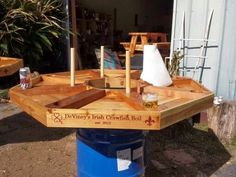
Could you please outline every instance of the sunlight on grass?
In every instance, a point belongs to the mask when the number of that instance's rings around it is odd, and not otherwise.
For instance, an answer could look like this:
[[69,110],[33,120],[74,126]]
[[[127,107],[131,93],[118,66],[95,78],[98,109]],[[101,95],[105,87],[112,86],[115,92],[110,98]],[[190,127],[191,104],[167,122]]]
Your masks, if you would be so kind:
[[0,99],[9,99],[8,90],[9,89],[4,89],[6,90],[0,90]]
[[[225,148],[229,151],[235,150],[236,148],[236,137],[234,138],[229,142],[227,143],[222,143]],[[195,128],[198,130],[205,131],[203,132],[208,132],[208,125],[206,124],[195,124],[194,127]],[[218,150],[214,148],[214,144],[211,144],[211,141],[206,141],[206,146],[211,147],[206,151],[211,151],[207,153],[211,153],[212,151],[217,152]],[[217,138],[216,136],[215,138]]]
[[206,131],[207,133],[208,129],[208,125],[206,124],[195,124],[194,127],[195,128],[199,130]]

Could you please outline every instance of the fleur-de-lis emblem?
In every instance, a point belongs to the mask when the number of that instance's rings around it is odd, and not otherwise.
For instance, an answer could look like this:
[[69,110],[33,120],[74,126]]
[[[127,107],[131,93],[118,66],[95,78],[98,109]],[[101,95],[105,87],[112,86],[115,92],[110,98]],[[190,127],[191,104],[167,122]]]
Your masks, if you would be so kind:
[[145,119],[145,123],[149,126],[151,126],[154,122],[155,124],[155,120],[152,119],[150,115],[149,117],[146,121]]

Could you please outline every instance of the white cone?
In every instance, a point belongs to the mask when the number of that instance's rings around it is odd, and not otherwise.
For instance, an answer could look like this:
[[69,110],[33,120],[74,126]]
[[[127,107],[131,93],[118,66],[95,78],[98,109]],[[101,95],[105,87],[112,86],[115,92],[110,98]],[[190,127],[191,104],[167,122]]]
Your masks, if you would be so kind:
[[161,56],[158,50],[155,45],[145,45],[144,48],[143,67],[143,71],[141,75],[141,79],[155,86],[168,86],[172,84],[172,81],[170,76],[168,72]]

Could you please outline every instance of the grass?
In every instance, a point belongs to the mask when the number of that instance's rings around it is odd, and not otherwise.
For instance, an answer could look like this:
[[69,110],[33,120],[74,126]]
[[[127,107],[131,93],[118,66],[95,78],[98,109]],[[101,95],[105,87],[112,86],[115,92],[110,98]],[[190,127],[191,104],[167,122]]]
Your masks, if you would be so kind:
[[231,140],[231,145],[234,146],[236,146],[236,136],[235,138],[233,138],[232,142]]
[[236,137],[234,137],[231,141],[225,144],[225,147],[230,151],[235,151],[236,147]]
[[208,125],[206,124],[194,124],[194,128],[199,129],[197,130],[201,130],[207,132],[208,132]]
[[195,129],[200,130],[206,132],[210,133],[209,134],[209,138],[208,139],[202,138],[204,139],[200,140],[205,142],[205,145],[207,153],[219,153],[223,150],[221,149],[224,148],[228,150],[230,152],[235,150],[236,148],[236,137],[235,137],[230,141],[226,143],[222,143],[222,148],[216,148],[215,144],[213,143],[219,141],[217,137],[215,136],[213,132],[209,132],[208,129],[208,125],[206,124],[195,124],[194,127]]
[[5,90],[0,90],[0,99],[9,99],[8,91],[10,90],[7,89],[3,89]]

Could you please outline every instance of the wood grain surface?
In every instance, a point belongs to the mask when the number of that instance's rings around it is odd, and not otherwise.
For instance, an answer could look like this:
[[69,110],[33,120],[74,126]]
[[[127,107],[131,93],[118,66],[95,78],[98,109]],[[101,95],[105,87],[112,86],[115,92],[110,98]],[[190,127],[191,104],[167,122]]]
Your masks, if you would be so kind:
[[[155,130],[159,130],[166,127],[188,118],[212,106],[214,96],[211,92],[196,82],[188,78],[183,78],[179,77],[173,79],[173,84],[168,87],[155,87],[147,83],[142,85],[142,92],[137,91],[139,86],[143,82],[139,80],[140,71],[131,71],[131,93],[127,95],[125,92],[125,70],[104,70],[104,78],[100,78],[100,74],[98,70],[84,70],[75,72],[76,76],[75,86],[70,88],[70,81],[69,72],[42,75],[36,84],[32,88],[24,90],[17,86],[10,89],[10,97],[12,101],[22,109],[44,125],[50,127],[92,128],[128,129]],[[146,92],[156,93],[158,96],[158,108],[148,108],[144,106],[141,94]]]

